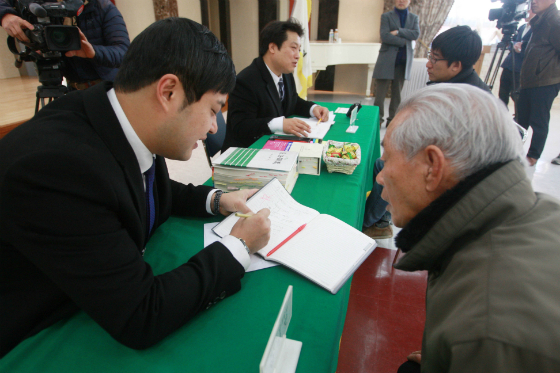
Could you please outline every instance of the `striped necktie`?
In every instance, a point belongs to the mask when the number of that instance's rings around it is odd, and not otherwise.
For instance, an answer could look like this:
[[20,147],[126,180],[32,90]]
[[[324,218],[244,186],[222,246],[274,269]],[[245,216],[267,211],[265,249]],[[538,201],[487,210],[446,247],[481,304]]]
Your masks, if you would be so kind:
[[146,189],[145,187],[146,200],[147,222],[147,231],[148,237],[152,230],[155,220],[155,205],[154,200],[153,187],[155,176],[155,160],[151,167],[145,173],[144,171]]
[[283,80],[281,77],[278,83],[279,89],[279,90],[281,101],[285,100],[284,99],[284,85]]

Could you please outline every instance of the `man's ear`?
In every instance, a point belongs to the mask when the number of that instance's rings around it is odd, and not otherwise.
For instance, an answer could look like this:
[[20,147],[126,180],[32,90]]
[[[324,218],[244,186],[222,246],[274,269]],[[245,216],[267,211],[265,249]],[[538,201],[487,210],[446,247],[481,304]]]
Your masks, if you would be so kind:
[[181,96],[182,89],[182,85],[179,79],[176,75],[172,74],[166,74],[159,79],[156,85],[156,93],[157,99],[163,111],[168,112],[179,104],[182,105],[183,99]]
[[270,42],[268,46],[268,50],[271,54],[275,54],[278,50],[278,46],[273,42]]
[[459,61],[453,61],[455,62],[451,63],[451,69],[458,74],[458,73],[462,71],[462,63]]
[[426,167],[425,182],[427,192],[433,192],[442,186],[448,170],[446,170],[447,164],[444,154],[440,148],[434,145],[428,145],[423,151],[424,155],[423,159],[425,163]]

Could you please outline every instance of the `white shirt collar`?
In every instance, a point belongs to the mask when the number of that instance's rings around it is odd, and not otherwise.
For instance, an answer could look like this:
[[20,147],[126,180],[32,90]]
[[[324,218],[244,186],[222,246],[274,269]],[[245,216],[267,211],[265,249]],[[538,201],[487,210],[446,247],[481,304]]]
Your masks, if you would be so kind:
[[154,160],[154,156],[142,142],[134,130],[126,116],[117,98],[114,88],[111,88],[107,93],[108,98],[120,124],[126,137],[134,152],[138,161],[142,173],[146,172],[152,165]]
[[[265,65],[269,71],[274,82],[276,88],[279,94],[280,94],[279,90],[278,83],[279,82],[281,77],[282,77],[282,73],[280,76],[278,76],[274,73],[273,72],[265,62]],[[283,80],[284,86],[285,88],[285,83]]]

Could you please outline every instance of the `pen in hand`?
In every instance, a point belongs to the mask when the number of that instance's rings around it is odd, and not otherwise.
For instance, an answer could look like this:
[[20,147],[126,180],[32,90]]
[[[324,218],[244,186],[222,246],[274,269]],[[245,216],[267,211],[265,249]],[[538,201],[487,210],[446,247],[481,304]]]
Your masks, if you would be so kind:
[[240,213],[236,213],[235,216],[238,217],[244,218],[248,218],[254,215]]

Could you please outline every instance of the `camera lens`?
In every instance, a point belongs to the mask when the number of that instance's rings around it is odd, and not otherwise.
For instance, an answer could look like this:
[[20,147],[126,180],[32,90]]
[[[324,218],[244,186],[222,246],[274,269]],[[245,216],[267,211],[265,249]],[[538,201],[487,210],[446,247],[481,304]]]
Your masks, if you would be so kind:
[[63,48],[67,47],[71,39],[68,33],[63,29],[57,29],[52,32],[51,37],[52,42],[58,47]]
[[79,32],[77,27],[73,26],[53,25],[46,26],[46,33],[45,37],[49,51],[61,51],[78,50],[81,48],[80,37]]

